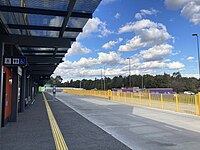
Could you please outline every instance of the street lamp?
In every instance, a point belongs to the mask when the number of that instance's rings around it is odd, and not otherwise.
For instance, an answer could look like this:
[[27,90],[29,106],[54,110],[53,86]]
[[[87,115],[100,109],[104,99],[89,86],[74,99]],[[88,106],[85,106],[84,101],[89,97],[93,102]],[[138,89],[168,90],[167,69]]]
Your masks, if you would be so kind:
[[199,70],[199,88],[200,86],[200,56],[199,47],[199,43],[198,34],[192,34],[193,37],[194,35],[197,39],[197,44],[198,56]]
[[131,87],[131,73],[130,62],[130,58],[126,58],[129,59],[129,87]]
[[142,90],[144,88],[144,84],[143,75],[142,76]]
[[104,90],[106,90],[106,80],[105,69],[105,65],[104,67]]

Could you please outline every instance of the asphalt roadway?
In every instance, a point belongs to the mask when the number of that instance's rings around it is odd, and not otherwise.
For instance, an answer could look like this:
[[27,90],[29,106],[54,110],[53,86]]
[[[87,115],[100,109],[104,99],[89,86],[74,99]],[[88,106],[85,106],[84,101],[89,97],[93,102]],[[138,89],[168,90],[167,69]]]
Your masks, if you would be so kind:
[[142,108],[137,106],[126,105],[114,102],[104,99],[93,97],[88,97],[58,92],[56,96],[61,102],[71,108],[90,121],[123,143],[130,148],[136,150],[200,150],[200,117],[194,117],[189,115],[169,112],[165,112],[158,110],[154,110],[146,108]]

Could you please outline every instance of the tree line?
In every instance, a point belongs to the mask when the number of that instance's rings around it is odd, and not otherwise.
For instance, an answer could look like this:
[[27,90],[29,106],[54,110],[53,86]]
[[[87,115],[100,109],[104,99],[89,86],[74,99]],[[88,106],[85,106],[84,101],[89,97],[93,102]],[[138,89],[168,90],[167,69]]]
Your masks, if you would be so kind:
[[72,80],[62,83],[63,80],[61,76],[51,77],[49,81],[46,83],[53,85],[59,86],[62,87],[66,87],[83,88],[87,90],[95,89],[100,90],[106,90],[114,88],[119,88],[123,87],[128,88],[130,84],[132,87],[149,88],[173,88],[174,92],[178,92],[176,93],[187,91],[198,92],[200,89],[198,89],[199,87],[199,82],[197,78],[191,77],[190,78],[184,77],[181,76],[180,72],[174,72],[172,75],[164,73],[164,75],[155,75],[155,76],[147,74],[142,76],[142,75],[121,76],[116,76],[112,78],[107,77],[100,79],[95,78],[94,80],[89,79],[77,80]]

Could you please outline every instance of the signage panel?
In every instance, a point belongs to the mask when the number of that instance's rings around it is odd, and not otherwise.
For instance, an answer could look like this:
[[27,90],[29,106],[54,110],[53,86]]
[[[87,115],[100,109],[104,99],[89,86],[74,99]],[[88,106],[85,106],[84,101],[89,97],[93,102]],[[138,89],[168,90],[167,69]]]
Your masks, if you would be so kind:
[[27,63],[26,57],[4,57],[4,61],[3,61],[5,66],[25,66]]

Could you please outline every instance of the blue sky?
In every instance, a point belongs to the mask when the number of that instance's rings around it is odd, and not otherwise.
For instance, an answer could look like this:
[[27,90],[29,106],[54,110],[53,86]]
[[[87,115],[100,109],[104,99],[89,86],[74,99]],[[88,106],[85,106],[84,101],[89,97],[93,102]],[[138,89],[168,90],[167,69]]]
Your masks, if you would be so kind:
[[183,76],[192,77],[198,77],[198,66],[197,51],[196,38],[192,37],[192,33],[196,33],[200,34],[200,0],[117,0],[103,0],[95,12],[92,19],[89,20],[83,30],[83,33],[79,34],[77,42],[73,43],[72,47],[65,56],[64,62],[60,64],[54,73],[54,75],[61,75],[64,80],[88,78],[94,79],[95,77],[99,78],[102,70],[104,75],[111,77],[118,75],[128,75],[129,57],[131,64],[131,74],[151,74],[153,75],[167,73],[171,74],[174,72],[180,71]]

